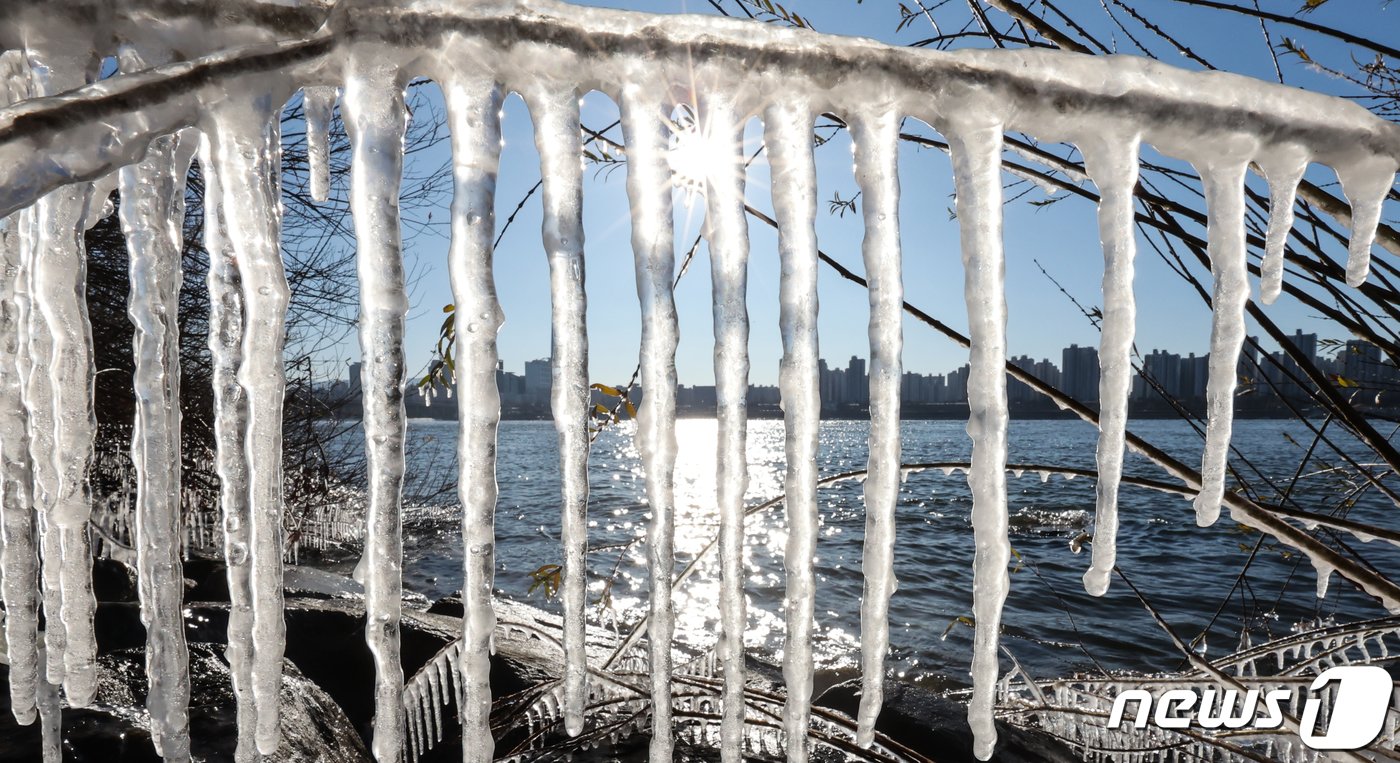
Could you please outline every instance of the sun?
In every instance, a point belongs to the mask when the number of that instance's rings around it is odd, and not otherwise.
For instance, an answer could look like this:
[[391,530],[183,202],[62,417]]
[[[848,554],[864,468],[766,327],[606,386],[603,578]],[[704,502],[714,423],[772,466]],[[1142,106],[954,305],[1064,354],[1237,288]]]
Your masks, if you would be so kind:
[[670,124],[671,131],[667,159],[673,174],[672,181],[674,186],[703,196],[708,185],[736,171],[734,149],[723,137],[723,133],[707,120],[699,120],[688,106],[681,106]]

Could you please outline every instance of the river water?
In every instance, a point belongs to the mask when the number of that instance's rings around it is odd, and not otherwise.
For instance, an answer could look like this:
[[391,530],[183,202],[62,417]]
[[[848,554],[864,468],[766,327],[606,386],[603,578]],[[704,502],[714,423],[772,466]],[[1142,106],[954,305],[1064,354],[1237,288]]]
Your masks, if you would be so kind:
[[[1316,599],[1314,570],[1302,557],[1265,539],[1242,586],[1233,586],[1259,537],[1224,518],[1212,528],[1197,528],[1189,499],[1125,485],[1121,497],[1120,567],[1186,642],[1196,638],[1219,610],[1219,618],[1197,647],[1213,658],[1235,650],[1244,630],[1255,644],[1322,617],[1344,621],[1383,615],[1382,608],[1336,577],[1325,600]],[[1037,679],[1102,669],[1148,671],[1180,668],[1180,652],[1120,578],[1100,600],[1084,594],[1080,580],[1089,557],[1072,549],[1093,524],[1094,481],[1028,473],[1008,479],[1014,570],[1004,618],[1004,646]],[[911,474],[903,486],[897,513],[896,570],[900,583],[891,605],[890,673],[938,687],[964,686],[968,683],[973,545],[965,474],[934,471]],[[502,423],[499,440],[496,585],[499,595],[557,610],[529,573],[560,560],[557,446],[552,422],[511,421]],[[590,616],[595,627],[626,629],[644,611],[648,588],[642,538],[648,519],[640,461],[630,423],[605,429],[593,445],[590,467],[590,563],[589,600],[597,603],[612,578],[610,606],[594,606]],[[461,582],[460,514],[455,497],[455,422],[411,421],[404,575],[407,588],[432,599],[458,590]],[[853,670],[859,642],[860,564],[864,522],[860,482],[849,479],[821,490],[817,614],[819,667],[837,676]],[[750,519],[747,535],[748,647],[775,660],[781,657],[786,523],[781,504]],[[715,421],[700,419],[679,421],[676,486],[678,567],[694,558],[715,535]],[[1248,462],[1283,491],[1291,482],[1313,437],[1302,422],[1244,421],[1236,424],[1234,465]],[[1076,421],[1013,421],[1010,462],[1093,468],[1096,432]],[[717,562],[710,551],[697,574],[677,591],[678,639],[701,648],[716,640],[718,607]],[[748,437],[751,506],[781,494],[784,471],[782,421],[752,421]],[[967,461],[971,445],[961,422],[911,421],[902,424],[905,462]],[[1290,493],[1294,506],[1332,513],[1352,485],[1334,468],[1340,459],[1320,449]],[[864,468],[868,424],[857,421],[823,422],[819,468],[823,476]],[[1198,465],[1201,439],[1184,421],[1141,421],[1131,429],[1188,464]],[[1400,574],[1400,550],[1379,541],[1366,544],[1347,538],[1348,544],[1385,573]],[[1350,510],[1353,519],[1383,519],[1397,507],[1367,490]],[[1125,473],[1170,481],[1155,465],[1130,453]],[[1365,452],[1337,430],[1327,432],[1357,456]],[[1263,478],[1249,477],[1269,497]]]

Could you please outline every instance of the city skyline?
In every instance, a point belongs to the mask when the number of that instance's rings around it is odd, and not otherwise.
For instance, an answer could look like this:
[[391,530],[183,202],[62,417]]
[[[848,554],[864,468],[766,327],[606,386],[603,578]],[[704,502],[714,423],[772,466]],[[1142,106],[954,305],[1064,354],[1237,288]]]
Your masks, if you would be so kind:
[[[1134,361],[1140,372],[1134,375],[1129,401],[1138,408],[1164,402],[1162,396],[1188,404],[1203,400],[1209,376],[1209,353],[1183,355],[1156,348],[1135,356]],[[1335,344],[1334,358],[1319,354],[1319,336],[1297,329],[1287,338],[1293,348],[1341,386],[1384,389],[1400,386],[1400,369],[1385,363],[1378,347],[1357,339]],[[1099,397],[1099,348],[1072,343],[1060,351],[1059,361],[1023,355],[1009,358],[1009,362],[1083,402],[1096,403]],[[1306,380],[1295,360],[1284,350],[1260,353],[1258,337],[1250,336],[1239,362],[1237,377],[1239,385],[1268,393],[1260,396],[1276,403],[1306,401]],[[818,360],[818,383],[824,413],[857,412],[870,404],[867,359],[853,354],[843,366],[825,357]],[[521,374],[507,369],[505,360],[497,363],[497,385],[504,409],[538,410],[549,406],[553,371],[548,357],[523,361]],[[965,405],[970,367],[967,363],[940,373],[902,372],[901,399],[906,406]],[[712,408],[717,403],[714,384],[690,384],[682,377],[677,386],[677,405],[684,411],[694,412]],[[1020,380],[1008,379],[1007,400],[1014,407],[1054,406]],[[776,384],[751,383],[747,398],[748,405],[761,409],[779,407],[782,398]],[[336,382],[347,387],[353,397],[358,393],[358,363],[348,365],[349,377]],[[626,387],[626,380],[595,380],[619,388]],[[642,396],[639,386],[630,393],[633,403],[640,403]],[[608,406],[607,395],[595,392],[595,402]],[[450,398],[444,401],[448,407],[456,407]]]

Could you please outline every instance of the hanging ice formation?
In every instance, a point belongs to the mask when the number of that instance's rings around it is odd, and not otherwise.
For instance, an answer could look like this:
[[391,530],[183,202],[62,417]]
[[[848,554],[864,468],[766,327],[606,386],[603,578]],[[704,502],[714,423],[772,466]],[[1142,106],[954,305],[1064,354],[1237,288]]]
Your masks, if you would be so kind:
[[[103,215],[108,190],[120,183],[131,264],[138,386],[139,573],[143,618],[149,628],[152,735],[168,760],[188,758],[186,662],[180,627],[177,537],[178,417],[165,403],[179,390],[171,312],[180,264],[173,253],[185,165],[196,145],[204,178],[216,435],[231,605],[228,654],[238,706],[240,761],[276,751],[283,644],[280,428],[287,287],[279,252],[280,106],[303,87],[313,197],[327,194],[327,130],[338,92],[353,145],[352,204],[359,249],[366,436],[372,475],[364,569],[370,646],[377,666],[374,755],[387,763],[401,756],[407,734],[398,661],[405,303],[396,194],[402,159],[404,82],[421,74],[441,83],[449,113],[455,182],[450,270],[457,310],[456,383],[462,399],[459,443],[466,609],[458,668],[465,760],[489,761],[496,429],[499,419],[495,336],[502,319],[490,267],[502,95],[520,91],[532,110],[545,181],[543,238],[552,287],[555,422],[561,441],[566,728],[575,734],[586,725],[583,562],[586,549],[587,362],[577,96],[594,88],[619,99],[625,136],[646,396],[637,425],[652,518],[648,546],[653,762],[670,760],[676,315],[671,284],[675,264],[665,118],[676,102],[699,103],[700,123],[725,154],[707,182],[721,432],[723,740],[732,760],[742,728],[742,524],[747,330],[741,127],[750,114],[765,119],[779,232],[789,525],[785,728],[789,760],[805,761],[811,690],[817,422],[813,114],[843,113],[853,125],[870,287],[872,417],[864,568],[862,742],[879,712],[894,571],[891,553],[899,478],[900,266],[896,140],[901,119],[920,119],[947,135],[953,156],[972,347],[971,417],[976,632],[970,717],[980,757],[991,755],[1000,611],[1007,592],[1005,304],[1000,206],[1002,135],[1008,129],[1081,146],[1101,197],[1105,305],[1098,533],[1086,588],[1102,594],[1111,571],[1134,315],[1132,201],[1140,142],[1195,164],[1207,189],[1214,298],[1207,441],[1201,473],[1176,474],[1195,489],[1198,521],[1213,522],[1222,506],[1400,610],[1397,591],[1224,489],[1233,389],[1247,295],[1242,182],[1252,162],[1268,176],[1273,213],[1262,266],[1264,302],[1278,296],[1295,187],[1310,161],[1333,166],[1351,203],[1348,283],[1364,282],[1382,201],[1400,163],[1400,129],[1349,103],[1228,74],[1186,72],[1146,60],[1037,51],[924,51],[714,18],[642,15],[529,0],[506,2],[353,0],[224,4],[72,1],[58,14],[41,2],[4,3],[0,22],[0,174],[0,527],[12,711],[22,724],[42,718],[55,760],[55,685],[75,707],[91,700],[95,675],[85,473],[92,438],[90,341],[83,294],[82,230]],[[168,60],[176,49],[189,59],[84,85],[121,42],[123,70]]]

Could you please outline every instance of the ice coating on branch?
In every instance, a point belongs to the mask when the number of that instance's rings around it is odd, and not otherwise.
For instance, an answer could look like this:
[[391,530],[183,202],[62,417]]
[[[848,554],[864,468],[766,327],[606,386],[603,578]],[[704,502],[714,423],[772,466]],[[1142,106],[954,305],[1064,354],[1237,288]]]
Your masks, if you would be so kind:
[[814,658],[812,644],[815,591],[814,563],[818,528],[816,493],[818,440],[820,415],[817,316],[817,251],[815,229],[816,183],[812,136],[813,112],[805,100],[789,105],[774,105],[765,114],[765,143],[770,161],[773,209],[779,225],[780,279],[780,320],[783,348],[779,379],[784,415],[788,538],[784,556],[786,580],[783,674],[786,691],[784,722],[787,758],[792,763],[805,763],[808,757]]
[[1201,471],[1201,489],[1194,502],[1198,525],[1209,526],[1218,519],[1223,498],[1227,458],[1230,445],[1238,360],[1246,335],[1245,312],[1249,296],[1246,255],[1244,178],[1247,161],[1254,148],[1253,140],[1240,139],[1227,149],[1223,158],[1202,160],[1196,165],[1205,186],[1208,215],[1208,245],[1213,283],[1211,304],[1213,312],[1208,380],[1206,392],[1207,426]]
[[967,429],[973,443],[968,483],[973,497],[972,520],[975,545],[973,606],[975,629],[972,669],[973,690],[967,715],[974,734],[974,752],[980,760],[990,759],[997,737],[993,715],[999,664],[999,638],[1002,608],[1009,589],[1008,563],[1010,558],[1005,471],[1007,444],[1008,409],[1005,371],[1007,310],[1004,291],[1005,269],[1002,237],[1000,157],[1003,140],[1001,123],[956,122],[946,131],[953,161],[971,346],[970,371],[968,382],[970,416]]
[[[642,314],[641,382],[647,393],[638,411],[636,436],[645,474],[647,498],[651,517],[646,538],[650,581],[648,638],[651,663],[652,735],[649,751],[650,763],[670,763],[673,747],[670,643],[675,629],[671,585],[674,563],[674,470],[676,455],[675,411],[677,322],[672,283],[675,264],[670,171],[666,161],[667,131],[659,103],[654,98],[663,89],[641,75],[622,90],[620,102],[623,129],[628,152],[627,187],[632,219],[632,240],[638,295]],[[632,73],[639,75],[645,70],[639,66]]]
[[1260,268],[1260,297],[1264,304],[1272,304],[1281,293],[1287,240],[1294,220],[1294,205],[1298,187],[1308,164],[1308,156],[1298,146],[1286,146],[1277,148],[1258,161],[1268,181],[1270,193],[1269,208],[1270,215],[1266,237],[1265,253]]
[[136,414],[131,453],[136,474],[135,545],[142,620],[146,628],[147,701],[153,745],[165,761],[190,761],[189,716],[190,689],[183,613],[184,583],[180,553],[183,539],[181,515],[180,401],[179,302],[182,268],[185,177],[197,136],[188,133],[162,137],[153,142],[142,162],[120,172],[120,217],[129,256],[130,286],[128,313],[134,327],[134,385]]
[[1352,232],[1349,245],[1346,279],[1348,285],[1357,289],[1365,282],[1370,269],[1371,249],[1380,220],[1383,204],[1395,180],[1399,160],[1394,156],[1369,157],[1340,165],[1336,169],[1344,193],[1351,204]]
[[237,380],[247,397],[247,425],[245,435],[248,483],[248,548],[252,621],[250,636],[251,667],[250,684],[256,708],[256,750],[263,755],[275,754],[280,740],[279,705],[285,637],[282,573],[283,530],[282,413],[285,389],[284,348],[286,311],[290,296],[279,246],[280,221],[280,105],[286,100],[285,85],[275,91],[235,89],[212,113],[210,136],[214,174],[220,182],[227,234],[238,264],[244,324]]
[[225,657],[229,665],[236,710],[237,741],[235,751],[235,763],[255,763],[258,756],[255,737],[257,710],[252,691],[252,609],[248,462],[245,444],[248,424],[247,397],[236,376],[242,361],[243,311],[241,280],[237,257],[230,241],[221,180],[210,140],[205,134],[200,141],[199,164],[205,180],[205,247],[209,257],[207,277],[210,329],[208,333],[214,406],[215,466],[219,477],[225,560],[230,600]]
[[564,611],[565,689],[564,695],[565,727],[570,736],[582,733],[588,692],[585,641],[589,432],[588,423],[589,396],[582,183],[582,144],[579,125],[579,95],[575,87],[550,86],[527,94],[541,163],[543,216],[542,238],[550,269],[552,317],[552,410],[559,439],[561,487],[561,537],[564,563],[561,596]]
[[1137,311],[1133,289],[1135,246],[1134,192],[1138,175],[1138,141],[1136,136],[1114,136],[1084,142],[1081,146],[1087,169],[1100,191],[1099,226],[1104,253],[1102,337],[1100,351],[1100,433],[1097,448],[1096,512],[1091,567],[1084,577],[1085,588],[1092,596],[1104,595],[1116,560],[1116,538],[1118,530],[1118,492],[1122,473],[1129,398],[1134,373],[1131,356]]
[[[871,93],[896,92],[904,104],[934,103],[944,111],[949,97],[968,85],[984,88],[994,103],[1006,103],[1007,129],[1037,130],[1056,119],[1076,124],[1075,133],[1101,132],[1104,125],[1124,120],[1142,126],[1143,138],[1168,154],[1201,159],[1191,154],[1193,144],[1201,144],[1202,131],[1227,123],[1266,144],[1257,151],[1237,152],[1215,140],[1197,147],[1212,168],[1251,157],[1264,167],[1272,182],[1292,171],[1270,172],[1289,146],[1336,168],[1354,205],[1352,253],[1347,275],[1354,285],[1364,277],[1373,228],[1385,193],[1393,181],[1400,131],[1352,105],[1230,75],[1191,74],[1134,58],[1101,59],[1040,51],[966,51],[954,54],[900,50],[862,40],[819,37],[806,32],[697,17],[666,17],[577,8],[539,0],[522,10],[514,3],[342,3],[344,12],[313,41],[268,46],[96,84],[84,92],[55,101],[34,102],[0,113],[0,215],[53,191],[37,212],[12,216],[5,229],[27,231],[38,220],[72,228],[95,220],[103,193],[92,193],[75,180],[96,180],[137,159],[150,139],[198,120],[209,107],[228,111],[227,101],[249,97],[232,78],[250,72],[281,89],[265,96],[254,109],[271,113],[293,78],[307,85],[308,141],[322,146],[334,92],[325,80],[354,45],[331,45],[348,28],[369,37],[383,31],[395,56],[434,46],[443,27],[464,20],[502,33],[478,35],[471,76],[481,78],[466,117],[454,116],[454,130],[470,135],[465,170],[459,161],[459,208],[454,221],[473,296],[490,305],[491,311],[459,311],[459,364],[473,350],[477,377],[462,384],[479,395],[470,399],[483,414],[462,422],[476,439],[469,458],[464,449],[463,503],[475,507],[466,529],[469,581],[477,584],[477,602],[465,627],[472,645],[461,662],[466,677],[485,682],[483,663],[490,633],[490,505],[494,503],[494,402],[486,392],[488,338],[500,320],[489,289],[490,204],[496,162],[490,145],[499,142],[494,113],[500,97],[487,95],[489,80],[507,72],[511,81],[558,85],[558,99],[571,99],[579,86],[625,89],[631,94],[631,121],[626,127],[633,152],[629,192],[633,198],[638,285],[644,317],[643,385],[650,393],[638,427],[652,509],[652,688],[655,696],[669,700],[675,313],[669,286],[672,277],[669,177],[663,162],[654,164],[661,148],[646,146],[663,128],[646,114],[691,83],[697,49],[718,59],[753,61],[761,53],[762,67],[752,72],[721,69],[725,94],[756,83],[761,95],[754,108],[799,100],[806,92],[825,91],[833,73],[840,73],[856,102],[869,107]],[[280,668],[280,524],[269,521],[268,512],[281,513],[275,482],[281,477],[273,454],[274,429],[279,426],[281,380],[271,373],[272,358],[280,365],[280,347],[266,341],[280,332],[279,306],[286,300],[274,276],[275,225],[269,231],[259,216],[275,215],[275,151],[257,117],[235,119],[233,133],[261,141],[237,161],[209,161],[221,165],[214,184],[229,192],[229,208],[224,222],[211,202],[210,237],[226,231],[241,241],[237,260],[226,244],[211,269],[211,295],[223,311],[213,316],[219,467],[223,485],[231,596],[229,659],[237,693],[247,654],[257,653],[259,685],[270,716],[256,718],[264,748],[275,728],[274,663]],[[88,602],[79,565],[59,563],[65,554],[71,562],[86,539],[74,536],[68,512],[85,511],[85,502],[59,503],[77,480],[71,467],[87,457],[82,449],[65,451],[61,472],[52,456],[70,441],[82,422],[63,427],[55,413],[83,414],[67,377],[55,388],[50,372],[58,368],[72,344],[59,335],[59,350],[51,348],[47,319],[23,312],[33,267],[48,262],[31,241],[17,255],[26,272],[15,283],[16,320],[31,323],[16,348],[16,366],[29,416],[35,502],[47,509],[39,519],[46,562],[46,611],[65,616],[49,618],[50,677],[64,678],[64,655],[82,665],[84,648],[65,650],[64,641],[71,626],[79,642],[86,642],[86,619],[76,615]],[[816,299],[806,284],[811,204],[805,180],[774,189],[784,251],[784,405],[788,409],[789,517],[788,561],[790,649],[784,657],[790,690],[785,724],[791,737],[806,724],[806,695],[801,678],[810,691],[810,653],[803,653],[804,628],[810,625],[810,555],[816,539],[807,537],[797,520],[808,514],[799,499],[811,458],[796,457],[815,439],[816,408],[802,408],[815,360],[815,330],[808,328]],[[974,316],[974,368],[990,374],[990,356],[1005,349],[1001,330],[994,323],[1000,308],[1005,314],[998,280],[992,279],[1000,267],[999,246],[993,246],[1000,217],[994,216],[995,151],[981,133],[986,126],[959,125],[959,213],[969,258],[980,267],[968,273],[969,294],[976,280],[981,300],[968,299]],[[574,222],[576,192],[568,163],[576,158],[577,135],[560,124],[537,133],[537,140],[561,146],[558,170],[546,170],[546,246],[555,280],[555,406],[566,394],[586,399],[585,381],[566,350],[581,348],[581,303],[576,311],[569,299],[581,297],[581,230],[575,236],[561,232]],[[978,490],[978,686],[995,677],[995,617],[983,616],[1004,598],[1004,574],[996,574],[1003,536],[988,509],[996,489]],[[1207,479],[1223,483],[1224,453],[1228,447],[1229,396],[1219,388],[1234,375],[1235,352],[1212,346],[1212,431],[1207,462],[1218,463],[1221,473]],[[969,478],[976,484],[986,476],[986,459],[1004,456],[1004,423],[999,425],[996,386],[981,384],[971,426],[981,462]],[[140,2],[104,9],[99,24],[77,25],[75,40],[99,31],[142,46],[163,32],[141,33]],[[1277,525],[1232,502],[1232,511],[1349,577],[1359,579],[1356,569]],[[1218,241],[1233,238],[1239,218],[1217,221],[1213,202],[1211,254],[1219,269],[1234,272]],[[570,648],[568,729],[581,727],[579,650]],[[471,739],[487,741],[485,752],[479,744],[467,754],[490,757],[481,704],[489,702],[489,685],[466,690],[478,724]],[[197,41],[208,48],[226,47],[230,40],[266,39],[288,32],[259,29],[256,17],[235,22],[242,26],[235,37]],[[23,558],[9,538],[23,531],[6,529],[5,590],[24,577]],[[260,615],[256,645],[246,616],[253,601],[247,568],[256,567],[259,590],[274,595],[272,604],[256,596]],[[1106,392],[1101,454],[1119,462],[1122,448],[1110,444],[1116,398]],[[1280,265],[1279,253],[1287,228],[1280,213],[1272,220],[1264,270]],[[310,34],[320,23],[297,4],[276,6],[298,23],[289,24],[290,34]],[[0,41],[8,44],[33,30],[26,24],[10,24],[13,11],[0,7]],[[570,488],[565,477],[565,526],[587,506],[582,489]],[[312,145],[313,196],[325,195],[325,152]],[[241,366],[255,414],[251,425],[240,397],[243,389],[223,375]],[[63,66],[75,78],[90,57],[81,42]],[[565,437],[560,464],[566,473],[585,468]],[[1219,310],[1215,334],[1225,338],[1238,326],[1230,310]],[[251,726],[252,707],[243,701],[252,676],[241,681],[240,722]],[[1108,320],[1104,355],[1119,329],[1131,331],[1131,321]],[[1107,363],[1102,381],[1104,391],[1119,386],[1119,366]],[[670,740],[666,733],[654,737],[653,755],[670,757]],[[0,458],[23,452],[8,433],[0,440]],[[566,567],[572,554],[581,553],[577,536],[566,531]],[[662,701],[656,723],[670,729],[669,701]],[[197,3],[173,11],[206,21]],[[1277,292],[1277,276],[1265,273],[1265,297]],[[578,417],[561,419],[561,435],[578,429]],[[1096,544],[1095,575],[1109,566],[1097,563],[1110,544]],[[64,205],[80,192],[92,199],[70,209]],[[1276,213],[1289,208],[1271,183]],[[50,300],[51,292],[38,293],[50,311],[65,300]],[[1393,586],[1376,594],[1395,607]],[[1239,290],[1223,289],[1218,305],[1238,296]],[[1106,313],[1124,305],[1121,299],[1106,297]],[[571,612],[566,633],[583,634]],[[83,677],[69,674],[81,702]],[[805,755],[802,743],[789,744],[789,756]],[[877,358],[872,358],[872,385],[878,395]],[[7,359],[0,349],[0,397]],[[540,44],[566,55],[538,55]],[[248,284],[242,283],[238,265],[251,270]],[[249,238],[262,257],[247,258]],[[806,141],[792,128],[791,148]],[[561,188],[557,205],[549,200],[551,187]],[[240,325],[247,296],[248,333]],[[572,588],[567,571],[565,584],[566,611]],[[249,530],[250,502],[259,529]],[[787,115],[800,123],[805,105]],[[217,137],[224,155],[232,137]],[[791,158],[794,167],[807,163],[805,155]],[[249,759],[251,747],[243,745],[239,760]],[[49,150],[51,146],[81,147],[81,150]],[[1107,522],[1099,519],[1100,534],[1108,534]],[[880,597],[868,595],[867,602],[879,607]],[[872,446],[872,465],[883,456]],[[441,685],[427,686],[437,700]],[[889,582],[877,573],[871,584]],[[209,84],[199,99],[190,96]]]
[[721,632],[717,649],[723,672],[722,713],[720,750],[723,763],[739,763],[745,729],[745,675],[744,638],[746,619],[744,592],[744,499],[748,478],[746,456],[749,322],[746,303],[749,244],[744,199],[745,176],[742,115],[731,96],[714,94],[701,101],[698,128],[715,152],[706,179],[705,234],[709,245],[711,268],[717,414],[716,495],[720,525],[719,535]]
[[861,608],[861,656],[862,682],[857,744],[868,749],[874,739],[874,727],[882,706],[886,656],[889,648],[889,602],[897,586],[893,562],[895,535],[895,512],[900,484],[900,402],[903,293],[898,214],[900,192],[897,167],[900,114],[885,103],[852,120],[852,136],[855,158],[855,177],[863,198],[864,235],[862,253],[869,286],[870,315],[867,329],[870,343],[869,395],[871,419],[869,437],[868,476],[864,483],[865,523],[862,564],[864,580]]
[[495,748],[490,727],[490,649],[496,621],[492,600],[494,573],[494,514],[497,500],[496,465],[497,432],[500,418],[500,398],[496,383],[497,334],[504,319],[497,300],[492,271],[495,183],[501,143],[499,116],[502,94],[494,81],[473,71],[454,70],[440,80],[446,103],[452,144],[454,189],[449,267],[455,307],[455,373],[460,409],[458,442],[459,497],[463,507],[462,527],[464,554],[462,686],[461,712],[463,760],[467,763],[491,763]]
[[303,90],[303,108],[306,130],[307,157],[310,191],[313,201],[322,202],[328,200],[330,179],[329,158],[329,130],[338,93],[337,88],[330,86],[309,86]]
[[352,149],[351,202],[356,237],[360,303],[359,330],[368,494],[364,548],[361,563],[366,604],[366,639],[375,663],[375,716],[372,752],[381,763],[397,763],[403,747],[404,712],[401,698],[404,682],[399,633],[402,607],[402,491],[406,467],[405,459],[406,417],[403,398],[405,381],[404,336],[408,302],[405,286],[398,201],[403,169],[403,154],[407,115],[403,90],[406,78],[381,48],[366,46],[353,57],[347,71],[343,114]]

